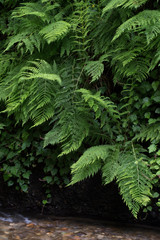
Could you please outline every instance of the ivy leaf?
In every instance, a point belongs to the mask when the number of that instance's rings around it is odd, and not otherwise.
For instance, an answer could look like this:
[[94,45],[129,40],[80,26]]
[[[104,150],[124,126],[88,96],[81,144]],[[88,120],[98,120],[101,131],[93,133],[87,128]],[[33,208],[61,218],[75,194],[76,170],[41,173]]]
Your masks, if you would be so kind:
[[2,130],[5,126],[5,124],[1,123],[0,124],[0,130]]
[[160,114],[160,108],[157,108],[155,111],[155,113]]
[[157,148],[155,144],[151,144],[148,148],[149,149],[149,153],[155,152]]
[[51,183],[52,181],[52,177],[50,176],[45,176],[47,177],[42,178],[48,182],[46,183]]
[[154,81],[152,84],[152,89],[153,87],[154,91],[156,91],[159,85],[159,81]]
[[15,183],[11,180],[10,181],[9,180],[7,184],[9,185],[7,186],[11,186]]
[[153,198],[158,198],[159,197],[159,193],[158,192],[154,192],[152,195]]
[[145,116],[145,118],[149,119],[151,115],[151,113],[150,112],[146,112],[144,116]]
[[45,205],[49,202],[47,200],[43,200],[42,203],[44,205]]
[[21,189],[23,192],[27,192],[28,190],[28,185],[24,184],[25,185],[21,185]]
[[31,173],[32,172],[28,171],[26,172],[22,175],[22,176],[27,179],[29,179]]
[[153,97],[153,100],[158,103],[160,103],[160,96],[157,96]]
[[117,142],[124,141],[124,137],[122,135],[118,135],[116,139]]

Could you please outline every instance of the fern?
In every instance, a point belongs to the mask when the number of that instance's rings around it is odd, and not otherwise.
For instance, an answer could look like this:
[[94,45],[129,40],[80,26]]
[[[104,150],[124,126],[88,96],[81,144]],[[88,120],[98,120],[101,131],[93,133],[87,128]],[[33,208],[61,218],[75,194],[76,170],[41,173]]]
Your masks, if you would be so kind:
[[152,124],[148,126],[143,126],[141,130],[140,134],[136,135],[137,136],[133,139],[138,140],[144,141],[144,140],[148,141],[148,140],[152,141],[155,140],[159,141],[160,139],[160,128],[159,121],[158,123]]
[[[151,29],[152,38],[151,36],[150,39],[152,39],[157,36],[160,32],[159,28],[160,20],[160,12],[157,10],[145,10],[139,13],[135,16],[129,19],[122,24],[117,30],[116,34],[113,39],[114,40],[116,39],[123,33],[127,30],[130,31],[138,31],[140,32],[145,30],[148,26],[152,26],[152,27],[148,29]],[[147,32],[147,35],[149,35],[149,32]],[[148,39],[148,44],[150,42],[149,40]],[[149,36],[146,37],[149,39],[149,37]],[[151,25],[155,24],[154,25],[154,26]],[[154,32],[153,30],[154,28]]]
[[42,78],[47,80],[56,81],[60,84],[61,84],[61,78],[57,75],[52,73],[52,67],[46,61],[42,60],[36,60],[38,61],[31,62],[32,66],[33,67],[24,67],[22,70],[21,76],[21,80],[30,80]]
[[50,64],[49,64],[43,60],[36,60],[38,61],[30,62],[31,66],[22,67],[19,73],[12,78],[12,83],[16,79],[18,79],[18,82],[13,84],[8,98],[7,105],[7,112],[17,111],[21,106],[23,113],[28,112],[30,118],[33,119],[35,126],[40,124],[52,117],[54,113],[53,102],[55,92],[57,88],[57,83],[61,85],[61,80],[59,76],[53,73],[53,70]]
[[[91,91],[84,89],[80,89],[76,91],[82,93],[82,96],[84,100],[89,106],[91,108],[94,110],[96,117],[97,118],[101,116],[101,111],[103,111],[104,109],[107,110],[107,112],[113,119],[117,119],[121,116],[119,116],[119,112],[116,110],[116,106],[109,98],[105,98],[101,96],[100,97],[100,92],[98,92],[95,94],[91,93]],[[103,109],[103,110],[100,109],[101,106]]]
[[21,4],[22,6],[17,8],[13,13],[12,16],[17,18],[21,18],[28,15],[33,15],[41,18],[45,18],[46,14],[45,16],[44,6],[42,5],[38,2],[37,3],[35,2],[31,2],[29,3],[25,3]]
[[90,61],[90,63],[89,61],[85,67],[86,72],[90,75],[91,75],[92,79],[91,83],[92,82],[99,79],[99,78],[102,74],[104,70],[104,64],[102,62],[98,61]]
[[82,0],[78,1],[75,1],[74,4],[75,10],[72,16],[71,23],[73,29],[74,37],[75,50],[73,51],[77,52],[77,53],[79,57],[78,59],[82,61],[83,59],[83,62],[85,58],[85,62],[88,59],[87,54],[88,56],[87,51],[89,50],[90,44],[91,39],[89,37],[89,33],[93,19],[92,20],[93,14],[92,16],[92,11],[90,11],[90,6],[89,2]]
[[92,147],[86,150],[79,160],[71,166],[71,172],[73,176],[71,181],[70,185],[74,184],[77,182],[81,181],[90,176],[92,176],[100,170],[102,165],[102,161],[103,161],[107,158],[110,148],[112,151],[112,146],[109,146],[106,145],[102,146],[98,146]]
[[45,27],[40,31],[40,33],[48,43],[50,43],[57,40],[64,38],[69,31],[71,26],[70,24],[64,21],[57,21],[59,22],[52,23]]
[[77,162],[73,164],[71,168],[72,178],[70,185],[71,185],[83,180],[88,177],[92,176],[100,170],[102,171],[102,176],[104,184],[108,184],[116,178],[122,197],[126,204],[132,212],[132,213],[136,218],[141,206],[146,206],[150,201],[152,184],[151,183],[152,175],[146,164],[143,161],[143,157],[137,158],[136,159],[135,150],[131,153],[129,152],[123,153],[119,152],[119,147],[114,145],[103,145],[101,146],[97,146],[87,149]]
[[31,33],[33,34],[26,32],[22,32],[24,33],[20,33],[10,38],[9,42],[4,52],[8,51],[10,48],[15,46],[16,43],[17,47],[17,51],[18,49],[23,47],[24,44],[25,47],[25,52],[28,52],[29,51],[31,55],[35,49],[36,48],[37,48],[39,52],[40,50],[41,40],[39,36],[35,33]]
[[118,159],[120,152],[119,153],[119,148],[118,144],[115,148],[115,146],[113,146],[108,149],[109,151],[106,153],[108,154],[106,158],[105,159],[104,165],[103,166],[101,170],[102,172],[102,178],[103,182],[105,185],[108,184],[113,181],[116,177],[118,173],[119,165]]
[[[87,111],[83,112],[79,104],[75,101],[77,97],[74,92],[75,85],[73,76],[75,77],[77,76],[76,69],[74,72],[70,72],[69,68],[64,68],[62,72],[62,78],[65,79],[62,85],[61,91],[57,93],[55,105],[56,115],[54,126],[52,130],[46,135],[44,143],[44,146],[47,146],[49,144],[54,144],[61,143],[62,145],[62,153],[59,155],[61,156],[65,154],[68,154],[69,152],[77,150],[81,145],[84,139],[88,136],[89,132],[89,128],[88,115]],[[81,122],[81,124],[78,123]]]
[[121,7],[128,8],[138,8],[147,2],[149,0],[135,0],[137,1],[133,0],[110,0],[110,1],[103,10],[103,14],[110,10],[114,9],[115,8]]
[[119,186],[122,196],[127,205],[132,212],[132,214],[136,217],[138,212],[139,212],[140,207],[145,206],[150,202],[152,184],[151,183],[152,178],[153,176],[144,161],[143,163],[143,157],[137,158],[134,152],[133,151],[132,155],[126,154],[122,154],[120,158],[120,161],[121,165],[117,173],[117,182]]
[[151,72],[154,68],[155,70],[155,67],[159,64],[160,60],[160,43],[158,43],[157,50],[154,57],[153,58],[151,62],[150,69]]

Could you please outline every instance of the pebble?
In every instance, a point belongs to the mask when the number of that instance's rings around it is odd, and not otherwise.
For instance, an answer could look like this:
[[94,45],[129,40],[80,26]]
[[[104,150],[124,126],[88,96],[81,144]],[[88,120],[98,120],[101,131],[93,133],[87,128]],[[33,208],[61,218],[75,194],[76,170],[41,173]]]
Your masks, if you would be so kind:
[[11,240],[9,239],[18,240],[76,240],[160,240],[160,231],[159,233],[144,229],[140,229],[136,230],[135,228],[131,229],[121,229],[117,227],[105,226],[98,226],[86,223],[86,224],[79,223],[72,221],[59,221],[61,220],[55,221],[50,220],[46,221],[42,219],[36,221],[36,226],[33,222],[28,224],[23,222],[8,223],[0,221],[1,230],[0,228],[0,240]]
[[102,239],[104,238],[104,235],[97,235],[97,239],[101,240]]

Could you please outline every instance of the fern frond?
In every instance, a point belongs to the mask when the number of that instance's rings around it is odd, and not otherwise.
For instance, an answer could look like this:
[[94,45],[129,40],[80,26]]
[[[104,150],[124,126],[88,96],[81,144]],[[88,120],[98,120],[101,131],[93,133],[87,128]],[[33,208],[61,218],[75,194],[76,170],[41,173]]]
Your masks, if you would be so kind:
[[[59,91],[55,97],[56,100],[54,106],[56,112],[56,116],[53,129],[46,135],[44,145],[61,143],[62,148],[62,152],[59,156],[69,153],[78,149],[81,145],[84,139],[88,136],[90,127],[88,119],[89,119],[88,112],[84,109],[82,110],[80,102],[78,98],[77,94],[75,94],[75,87],[77,79],[77,75],[76,71],[78,71],[78,78],[79,76],[79,69],[74,68],[74,72],[70,67],[62,70],[61,76],[63,80],[62,85]],[[57,135],[57,130],[59,132]]]
[[144,140],[146,141],[151,140],[149,141],[158,140],[156,141],[160,140],[160,124],[158,123],[154,123],[156,124],[152,124],[147,126],[142,127],[141,132],[137,135],[136,136],[134,139],[135,140],[139,140],[144,141]]
[[105,109],[110,116],[114,119],[118,119],[120,116],[119,117],[119,112],[115,109],[117,108],[115,104],[108,98],[106,98],[102,96],[100,96],[100,92],[98,92],[95,94],[94,94],[90,91],[86,89],[80,89],[76,91],[79,92],[82,94],[82,97],[86,103],[87,103],[89,107],[93,109],[95,113],[97,118],[100,116],[100,106]]
[[121,7],[126,8],[138,8],[146,3],[149,0],[110,0],[110,1],[103,10],[103,14],[107,13],[106,12],[115,8]]
[[92,82],[99,79],[99,78],[102,74],[104,70],[104,64],[102,62],[98,61],[89,61],[91,62],[87,62],[87,63],[84,69],[85,69],[89,76],[90,75],[92,77],[92,81],[90,82]]
[[54,22],[43,28],[40,32],[40,33],[48,43],[50,43],[58,40],[64,38],[69,31],[71,26],[68,22],[62,21],[57,21],[59,22]]
[[61,83],[61,78],[57,74],[53,74],[53,71],[51,65],[46,62],[47,61],[42,60],[39,60],[30,62],[32,65],[32,67],[24,67],[22,70],[21,76],[21,80],[41,79],[43,78],[44,79],[52,81],[57,81],[60,85]]
[[77,162],[72,165],[71,167],[72,179],[70,185],[72,185],[78,182],[83,180],[88,177],[93,175],[100,170],[103,161],[108,157],[110,148],[112,151],[113,147],[114,146],[106,145],[103,145],[99,146],[95,146],[88,149],[87,149]]
[[92,176],[100,170],[102,171],[102,176],[104,184],[108,184],[116,178],[122,197],[126,204],[132,212],[132,213],[136,218],[139,211],[142,206],[146,206],[150,200],[151,194],[152,183],[151,182],[153,176],[145,162],[143,160],[143,155],[139,153],[136,155],[139,157],[136,157],[135,148],[132,153],[128,151],[124,152],[119,152],[119,145],[102,145],[100,146],[95,146],[87,149],[77,162],[72,165],[71,168],[72,177],[70,185],[74,184],[85,179],[90,176]]
[[[49,102],[48,100],[48,103],[44,101],[44,102],[41,106],[37,106],[37,108],[35,108],[35,102],[31,107],[31,108],[27,110],[30,114],[30,118],[33,120],[34,124],[32,127],[34,127],[40,125],[45,122],[52,118],[55,112],[54,113],[54,108],[51,103],[51,98]],[[43,99],[46,100],[46,96],[44,95],[42,95]],[[36,101],[34,101],[38,103],[40,102]]]
[[[62,152],[59,156],[65,155],[80,148],[84,139],[89,135],[89,125],[87,121],[83,115],[81,116],[80,114],[76,114],[76,112],[72,115],[68,116],[68,118],[70,121],[69,128],[64,127],[64,129],[62,125],[62,129],[63,133],[66,132],[66,133],[63,140],[64,142],[62,145]],[[79,122],[81,122],[81,126],[80,127]]]
[[20,111],[26,116],[26,119],[31,118],[34,122],[34,127],[46,121],[52,117],[54,113],[54,99],[57,88],[61,85],[61,77],[54,73],[52,66],[43,60],[38,60],[36,61],[29,62],[28,66],[23,67],[19,69],[19,71],[16,75],[12,75],[11,80],[8,75],[8,80],[10,83],[10,91],[8,95],[7,102],[7,111],[10,113]]
[[150,202],[151,192],[150,193],[152,186],[151,181],[153,176],[146,164],[144,163],[142,158],[137,159],[133,156],[135,155],[126,154],[122,154],[120,158],[122,159],[123,163],[121,161],[121,166],[118,171],[117,174],[117,182],[120,189],[121,195],[129,209],[131,210],[133,214],[136,218],[138,213],[141,206],[145,206]]
[[113,147],[109,149],[108,154],[108,155],[103,166],[101,170],[102,172],[102,179],[104,184],[107,184],[113,181],[116,177],[120,166],[118,162],[120,152],[119,154],[119,146],[117,145],[118,146],[113,146]]
[[151,62],[150,69],[149,68],[150,72],[152,70],[159,64],[160,60],[160,44],[159,42],[155,56],[153,57]]
[[71,20],[71,24],[73,29],[74,39],[74,52],[78,52],[77,53],[79,57],[78,59],[82,61],[82,58],[84,62],[85,61],[88,59],[87,54],[88,56],[87,52],[90,46],[90,42],[91,40],[89,36],[90,29],[93,22],[91,21],[94,21],[92,12],[90,8],[90,5],[88,1],[81,0],[79,1],[75,1],[74,4],[75,10],[73,13]]
[[36,48],[37,48],[39,52],[40,50],[41,40],[41,36],[40,36],[36,33],[28,33],[28,30],[27,32],[23,32],[11,37],[9,40],[9,42],[5,50],[3,51],[5,52],[9,50],[11,49],[9,48],[15,47],[16,44],[17,48],[17,49],[22,48],[24,45],[25,47],[25,52],[29,51],[31,55],[35,49]]
[[[120,37],[122,33],[123,33],[126,31],[139,31],[137,32],[143,31],[149,27],[150,26],[154,25],[154,32],[155,38],[160,32],[159,33],[160,15],[160,11],[156,10],[144,10],[126,21],[118,28],[115,35],[113,39],[113,41]],[[152,35],[151,39],[153,39],[153,33],[152,31]]]
[[146,59],[139,57],[137,57],[137,58],[125,66],[123,73],[127,78],[131,78],[131,77],[135,79],[140,82],[141,82],[147,78],[148,76],[149,67],[150,65],[149,58],[146,57]]
[[20,4],[23,6],[17,8],[16,11],[15,9],[12,15],[15,18],[19,18],[29,15],[33,15],[41,18],[42,19],[46,17],[44,10],[44,6],[39,2],[27,2],[29,3],[24,3]]
[[59,126],[57,126],[55,127],[45,135],[44,143],[44,147],[48,146],[49,144],[54,145],[60,143],[61,139],[62,141],[61,131],[61,127]]

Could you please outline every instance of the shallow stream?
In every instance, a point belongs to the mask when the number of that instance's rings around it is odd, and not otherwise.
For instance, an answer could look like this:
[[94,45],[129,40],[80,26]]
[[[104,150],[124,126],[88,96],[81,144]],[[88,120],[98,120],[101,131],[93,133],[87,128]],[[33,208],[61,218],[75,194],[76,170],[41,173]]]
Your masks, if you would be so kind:
[[1,212],[0,213],[0,240],[63,240],[160,240],[160,229],[146,226],[127,226],[123,224],[121,226],[115,223],[101,222],[88,219],[68,218],[57,218],[53,216],[45,217],[39,216],[35,217],[31,216],[12,213]]

